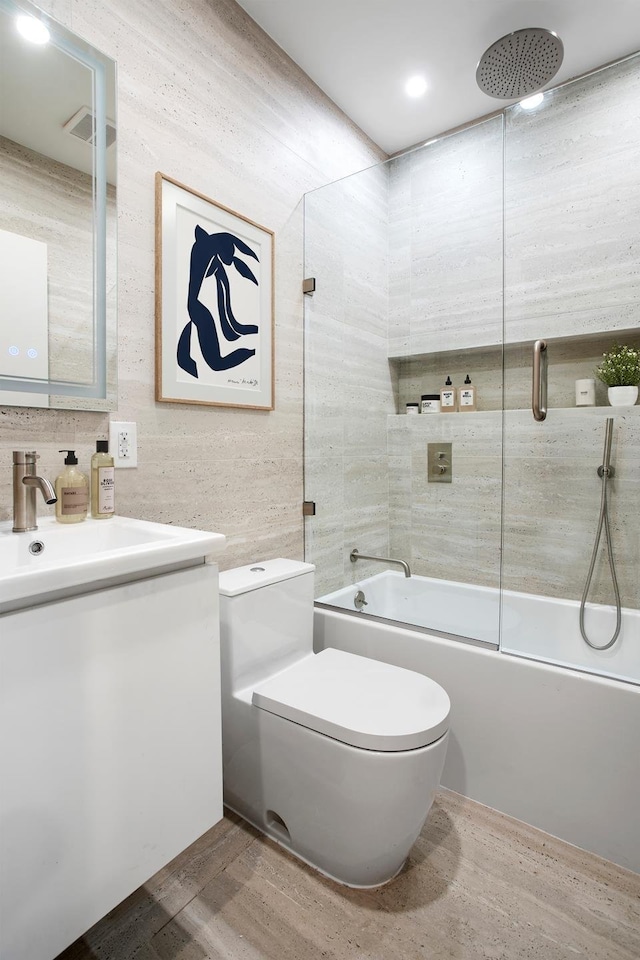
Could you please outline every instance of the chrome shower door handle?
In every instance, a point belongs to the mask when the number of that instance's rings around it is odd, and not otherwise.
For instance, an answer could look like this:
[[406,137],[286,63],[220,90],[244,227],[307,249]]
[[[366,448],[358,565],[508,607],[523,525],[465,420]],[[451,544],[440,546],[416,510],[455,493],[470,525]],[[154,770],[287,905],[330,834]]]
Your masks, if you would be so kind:
[[545,420],[547,413],[547,367],[548,363],[547,350],[547,342],[544,340],[537,340],[534,345],[533,358],[532,401],[532,411],[534,420],[539,421]]

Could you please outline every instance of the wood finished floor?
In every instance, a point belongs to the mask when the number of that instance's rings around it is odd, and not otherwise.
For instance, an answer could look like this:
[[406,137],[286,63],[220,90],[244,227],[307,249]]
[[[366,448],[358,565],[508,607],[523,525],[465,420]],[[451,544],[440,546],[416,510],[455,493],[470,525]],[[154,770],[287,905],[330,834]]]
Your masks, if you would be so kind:
[[326,880],[233,815],[228,816],[59,956],[58,960],[296,960],[370,960],[524,960],[529,957],[538,960],[638,960],[640,956],[640,877],[459,795],[442,790],[403,872],[391,883],[374,891],[353,891]]

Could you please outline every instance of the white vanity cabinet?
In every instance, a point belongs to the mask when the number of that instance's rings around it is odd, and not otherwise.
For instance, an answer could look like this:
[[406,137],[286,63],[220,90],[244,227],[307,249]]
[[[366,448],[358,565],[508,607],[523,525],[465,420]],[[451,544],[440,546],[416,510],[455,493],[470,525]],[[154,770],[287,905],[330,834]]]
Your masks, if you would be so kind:
[[193,565],[86,592],[24,607],[0,615],[0,957],[4,960],[50,960],[222,817],[219,637],[217,565],[200,560]]

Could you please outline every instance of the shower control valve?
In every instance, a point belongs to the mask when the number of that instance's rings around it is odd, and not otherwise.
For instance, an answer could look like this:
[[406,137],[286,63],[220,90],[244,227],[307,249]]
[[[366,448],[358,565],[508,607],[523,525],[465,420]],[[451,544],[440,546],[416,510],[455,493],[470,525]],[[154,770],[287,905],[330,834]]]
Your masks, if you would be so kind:
[[363,607],[368,605],[368,601],[366,601],[365,595],[362,590],[358,590],[354,598],[354,605],[355,609],[361,611]]
[[427,446],[428,455],[427,462],[427,482],[452,483],[452,447],[451,443],[441,443],[429,443]]

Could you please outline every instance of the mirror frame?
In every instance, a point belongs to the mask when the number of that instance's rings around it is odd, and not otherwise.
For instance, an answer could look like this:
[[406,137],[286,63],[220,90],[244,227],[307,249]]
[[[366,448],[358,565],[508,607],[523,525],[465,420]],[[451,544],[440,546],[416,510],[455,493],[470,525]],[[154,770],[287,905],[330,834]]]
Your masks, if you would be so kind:
[[[116,62],[79,38],[72,40],[73,32],[28,0],[0,0],[0,11],[10,15],[24,13],[35,17],[45,23],[50,33],[50,43],[88,68],[92,73],[93,105],[96,122],[95,143],[93,147],[93,233],[94,237],[93,266],[93,381],[89,383],[22,378],[10,378],[0,374],[0,406],[3,390],[25,393],[102,400],[110,400],[107,372],[107,275],[106,267],[107,245],[107,180],[106,147],[107,99],[107,71],[104,60],[111,60],[116,84]],[[117,325],[117,317],[114,317],[114,329]],[[84,404],[82,409],[91,409]]]

